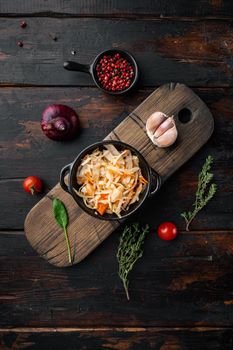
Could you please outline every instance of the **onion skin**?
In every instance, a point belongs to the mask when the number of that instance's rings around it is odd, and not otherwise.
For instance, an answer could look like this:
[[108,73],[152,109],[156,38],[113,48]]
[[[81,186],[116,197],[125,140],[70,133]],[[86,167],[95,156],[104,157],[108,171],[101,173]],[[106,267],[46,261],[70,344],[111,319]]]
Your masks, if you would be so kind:
[[78,116],[74,110],[66,105],[55,104],[49,106],[44,110],[42,114],[41,125],[42,130],[47,137],[51,139],[56,141],[60,141],[71,140],[77,133],[79,127],[79,123]]

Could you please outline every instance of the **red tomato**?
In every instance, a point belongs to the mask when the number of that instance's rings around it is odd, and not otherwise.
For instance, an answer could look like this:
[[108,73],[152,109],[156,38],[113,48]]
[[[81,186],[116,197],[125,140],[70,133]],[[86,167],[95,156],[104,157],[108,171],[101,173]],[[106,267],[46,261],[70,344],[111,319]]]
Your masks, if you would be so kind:
[[163,240],[172,240],[176,238],[178,231],[177,232],[177,227],[171,222],[163,222],[158,228],[158,236]]
[[26,178],[25,178],[23,182],[23,187],[25,191],[32,194],[33,195],[36,191],[37,193],[41,192],[42,188],[42,182],[38,177],[34,176],[30,176]]

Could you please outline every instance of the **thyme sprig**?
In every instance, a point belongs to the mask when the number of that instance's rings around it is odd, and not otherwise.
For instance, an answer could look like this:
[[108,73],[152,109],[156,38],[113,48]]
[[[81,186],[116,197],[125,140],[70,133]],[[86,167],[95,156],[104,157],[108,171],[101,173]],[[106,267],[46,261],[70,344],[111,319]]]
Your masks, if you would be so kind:
[[209,155],[206,159],[198,178],[198,185],[196,193],[196,197],[195,201],[193,205],[194,207],[193,211],[188,211],[181,214],[181,216],[185,219],[186,225],[186,231],[189,231],[189,227],[191,223],[197,214],[212,198],[216,192],[217,188],[216,184],[212,183],[208,188],[209,183],[211,182],[213,178],[213,174],[210,172],[213,161],[213,157]]
[[142,257],[143,253],[143,247],[146,234],[149,232],[149,226],[147,225],[143,228],[140,227],[139,224],[134,224],[131,226],[126,226],[121,236],[118,248],[117,257],[119,265],[119,273],[118,271],[119,276],[122,281],[126,294],[128,301],[129,299],[129,290],[128,292],[129,285],[129,281],[128,276],[130,272],[133,268],[137,260]]

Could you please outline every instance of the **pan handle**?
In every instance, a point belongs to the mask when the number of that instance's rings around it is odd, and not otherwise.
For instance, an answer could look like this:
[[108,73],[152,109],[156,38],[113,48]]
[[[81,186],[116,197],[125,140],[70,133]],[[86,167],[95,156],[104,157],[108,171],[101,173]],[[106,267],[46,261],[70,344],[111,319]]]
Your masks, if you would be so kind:
[[65,176],[69,173],[70,174],[71,165],[73,164],[69,164],[64,167],[63,168],[60,173],[60,184],[63,190],[69,193],[70,193],[69,189],[64,180]]
[[[162,180],[160,175],[153,169],[151,168],[152,184],[151,188],[152,187],[153,188],[149,195],[150,196],[151,196],[155,195],[160,188],[162,184]],[[154,187],[155,185],[155,189]]]
[[81,64],[77,62],[69,61],[67,61],[63,63],[63,67],[68,70],[73,71],[79,71],[91,74],[91,65],[83,64]]

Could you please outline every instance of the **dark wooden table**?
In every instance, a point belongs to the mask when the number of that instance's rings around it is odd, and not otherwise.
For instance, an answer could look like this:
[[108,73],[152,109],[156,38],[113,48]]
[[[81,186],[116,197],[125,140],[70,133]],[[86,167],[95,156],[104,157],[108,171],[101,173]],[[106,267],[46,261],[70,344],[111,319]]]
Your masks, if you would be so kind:
[[[233,75],[233,1],[209,0],[196,1],[98,0],[2,1],[0,3],[0,119],[0,187],[1,199],[0,222],[0,349],[49,349],[53,350],[96,349],[121,349],[200,350],[233,349],[233,212]],[[72,268],[59,269],[52,266],[37,255],[28,244],[23,231],[24,220],[28,211],[42,196],[31,197],[22,190],[22,179],[34,173],[43,179],[48,189],[58,182],[59,170],[76,156],[79,151],[91,143],[100,140],[159,85],[171,81],[182,82],[190,86],[207,104],[215,117],[215,131],[207,145],[168,181],[156,198],[150,200],[132,220],[150,224],[153,232],[146,240],[144,256],[131,275],[131,302],[127,301],[117,273],[116,252],[120,230],[116,232],[83,262]],[[124,48],[133,53],[139,63],[142,77],[139,90],[129,96],[115,98],[101,93],[87,75],[62,70],[63,60],[72,59],[89,63],[99,51],[110,47]],[[80,116],[82,131],[72,143],[57,143],[46,139],[39,128],[42,109],[53,103],[67,104],[75,109]],[[215,179],[219,189],[215,198],[193,223],[191,232],[186,233],[180,213],[192,205],[198,173],[208,153],[213,155]],[[169,243],[158,240],[155,229],[163,220],[174,220],[180,229],[179,238]],[[26,19],[27,27],[22,29],[19,23]],[[23,41],[23,47],[17,47],[17,41]],[[77,51],[72,57],[71,50]]]

